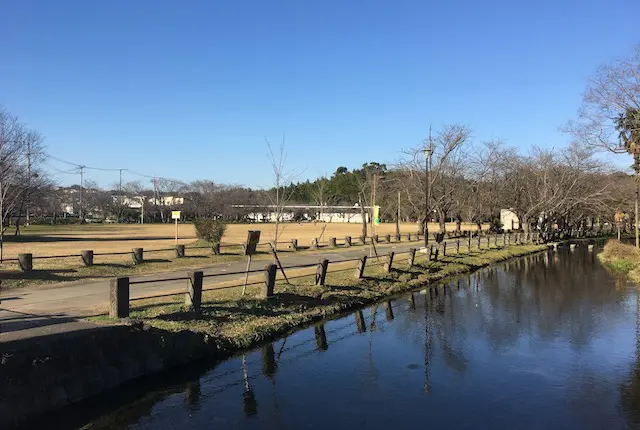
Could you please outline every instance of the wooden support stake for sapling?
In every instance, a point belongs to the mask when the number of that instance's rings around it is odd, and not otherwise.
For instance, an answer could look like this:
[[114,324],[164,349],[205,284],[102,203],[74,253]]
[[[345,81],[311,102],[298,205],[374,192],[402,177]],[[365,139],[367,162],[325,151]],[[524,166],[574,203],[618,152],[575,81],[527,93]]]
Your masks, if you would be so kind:
[[395,253],[393,251],[389,253],[387,257],[387,261],[385,265],[386,272],[389,273],[392,271],[392,267]]
[[279,268],[282,273],[285,280],[287,284],[290,284],[284,269],[280,261],[275,248],[276,247],[272,246],[272,252]]
[[246,288],[247,286],[249,273],[252,256],[253,255],[249,254],[248,257],[245,275],[244,283],[242,291],[242,295],[244,296],[246,292]]

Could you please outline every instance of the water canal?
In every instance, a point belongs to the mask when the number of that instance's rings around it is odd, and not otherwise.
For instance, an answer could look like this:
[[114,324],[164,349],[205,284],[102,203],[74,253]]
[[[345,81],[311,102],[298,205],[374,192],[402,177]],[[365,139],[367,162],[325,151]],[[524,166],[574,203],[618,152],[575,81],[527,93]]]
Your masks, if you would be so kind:
[[587,250],[548,252],[505,263],[450,282],[436,295],[422,290],[318,326],[305,329],[256,350],[208,368],[194,368],[122,388],[96,400],[63,410],[55,419],[67,428],[128,429],[322,429],[333,428],[392,429],[425,427],[436,428],[600,429],[640,428],[640,303],[634,285],[610,275]]

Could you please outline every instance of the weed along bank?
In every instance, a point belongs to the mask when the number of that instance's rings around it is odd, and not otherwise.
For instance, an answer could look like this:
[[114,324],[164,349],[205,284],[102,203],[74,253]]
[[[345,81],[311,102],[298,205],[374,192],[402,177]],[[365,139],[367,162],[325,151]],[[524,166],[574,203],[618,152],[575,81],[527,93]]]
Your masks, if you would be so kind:
[[548,244],[535,244],[537,237],[530,235],[517,243],[514,237],[483,240],[479,247],[475,240],[448,246],[436,244],[425,253],[411,249],[330,261],[324,257],[315,263],[300,266],[263,262],[260,268],[251,269],[244,293],[242,284],[229,285],[199,271],[176,277],[184,286],[180,291],[142,297],[135,293],[137,282],[122,277],[112,280],[109,295],[109,315],[91,317],[92,326],[84,330],[50,335],[40,341],[18,340],[2,345],[2,381],[0,396],[0,426],[8,426],[96,395],[139,377],[180,367],[204,358],[221,359],[312,324],[407,291],[425,288],[437,289],[439,284],[448,278],[513,258],[548,250]]

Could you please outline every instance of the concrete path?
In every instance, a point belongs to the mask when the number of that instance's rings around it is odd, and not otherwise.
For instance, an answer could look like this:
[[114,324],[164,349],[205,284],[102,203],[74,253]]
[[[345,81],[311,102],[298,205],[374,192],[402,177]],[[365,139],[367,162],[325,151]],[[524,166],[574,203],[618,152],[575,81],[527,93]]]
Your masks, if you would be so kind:
[[[81,320],[86,317],[105,313],[109,302],[109,279],[79,281],[34,287],[26,287],[3,292],[0,298],[0,343],[20,339],[94,327],[94,325]],[[317,263],[320,258],[326,258],[330,261],[356,258],[369,253],[370,245],[347,248],[280,254],[281,261],[284,267]],[[186,280],[145,283],[131,286],[130,294],[131,298],[175,292],[186,288]],[[234,262],[187,269],[190,270],[203,270],[205,274],[218,274],[242,272],[246,269],[246,262]],[[386,255],[391,251],[400,252],[407,251],[411,248],[421,248],[422,242],[415,241],[375,245],[379,255]],[[181,271],[158,273],[131,277],[131,281],[184,277],[188,273],[186,269]],[[205,288],[219,282],[244,280],[242,273],[205,278]],[[269,260],[259,260],[253,262],[251,269],[262,269]]]

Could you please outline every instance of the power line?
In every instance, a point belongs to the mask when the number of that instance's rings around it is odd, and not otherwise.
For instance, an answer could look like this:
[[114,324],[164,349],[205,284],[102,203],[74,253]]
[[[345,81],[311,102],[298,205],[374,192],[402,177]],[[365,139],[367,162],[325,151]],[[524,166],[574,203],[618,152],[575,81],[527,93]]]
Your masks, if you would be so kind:
[[[128,169],[124,168],[113,168],[95,167],[77,163],[62,159],[47,153],[43,155],[45,155],[50,158],[57,161],[68,165],[73,166],[77,169],[88,170],[111,172],[119,172],[121,177],[123,171],[133,175],[150,179],[169,179],[155,175],[149,175]],[[60,172],[61,173],[71,173],[60,170],[54,167],[49,164],[46,164],[51,168]],[[78,174],[78,171],[74,172]]]
[[74,175],[78,173],[77,169],[67,170],[62,170],[48,163],[44,162],[43,165],[44,165],[49,169],[61,174]]
[[81,167],[79,166],[81,165],[67,161],[54,156],[50,154],[46,154],[46,152],[44,155],[57,161],[66,164],[77,167]]

